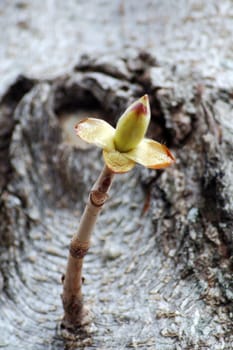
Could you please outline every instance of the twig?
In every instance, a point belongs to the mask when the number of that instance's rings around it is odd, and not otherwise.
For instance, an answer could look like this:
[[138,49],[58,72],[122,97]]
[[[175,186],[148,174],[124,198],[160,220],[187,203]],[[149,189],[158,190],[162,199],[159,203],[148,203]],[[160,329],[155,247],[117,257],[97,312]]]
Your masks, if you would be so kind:
[[88,201],[81,219],[78,232],[74,234],[70,246],[68,262],[66,272],[63,283],[63,292],[62,297],[64,312],[63,325],[67,328],[72,328],[81,325],[84,321],[87,311],[83,306],[82,285],[82,273],[83,259],[89,249],[90,243],[90,238],[99,214],[108,197],[108,193],[112,183],[114,175],[112,171],[105,165],[99,177],[91,190]]

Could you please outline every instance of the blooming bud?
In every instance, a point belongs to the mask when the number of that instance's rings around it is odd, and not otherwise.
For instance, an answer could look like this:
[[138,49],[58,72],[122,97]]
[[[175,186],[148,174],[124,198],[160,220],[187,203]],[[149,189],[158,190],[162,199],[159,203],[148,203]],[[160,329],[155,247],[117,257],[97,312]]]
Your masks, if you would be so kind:
[[108,168],[114,173],[122,173],[127,172],[133,168],[136,163],[140,164],[148,168],[155,169],[161,169],[171,165],[176,160],[167,147],[151,139],[143,138],[146,132],[150,121],[150,109],[148,96],[144,95],[129,107],[120,118],[115,129],[104,120],[93,118],[88,118],[79,122],[76,126],[76,132],[78,136],[85,141],[96,145],[102,148],[105,162]]
[[135,148],[140,142],[143,139],[148,127],[150,120],[150,109],[148,96],[146,94],[131,105],[129,107],[119,119],[116,127],[116,131],[114,137],[114,142],[116,150],[120,152],[127,152]]

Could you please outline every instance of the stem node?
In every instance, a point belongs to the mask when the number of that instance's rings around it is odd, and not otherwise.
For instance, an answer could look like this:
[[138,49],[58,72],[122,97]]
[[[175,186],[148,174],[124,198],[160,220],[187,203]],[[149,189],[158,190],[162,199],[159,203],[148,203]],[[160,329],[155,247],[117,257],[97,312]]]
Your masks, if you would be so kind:
[[70,246],[69,252],[72,257],[78,259],[82,259],[87,253],[90,246],[90,245],[89,241],[83,242],[79,241],[76,237],[75,239],[72,239]]
[[66,328],[76,328],[83,324],[89,313],[85,308],[83,304],[82,287],[83,280],[82,273],[83,258],[87,253],[90,246],[90,237],[99,214],[103,205],[108,198],[108,194],[113,178],[114,174],[105,166],[99,177],[93,187],[91,192],[85,209],[81,219],[78,232],[74,234],[70,244],[68,260],[65,277],[62,279],[63,283],[63,290],[62,299],[64,311],[64,316],[62,324]]

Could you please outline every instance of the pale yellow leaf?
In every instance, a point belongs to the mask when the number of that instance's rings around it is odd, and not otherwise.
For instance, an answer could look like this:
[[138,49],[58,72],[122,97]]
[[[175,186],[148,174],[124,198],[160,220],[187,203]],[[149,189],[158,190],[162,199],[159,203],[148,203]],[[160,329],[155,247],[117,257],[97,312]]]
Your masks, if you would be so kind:
[[106,164],[107,166],[112,172],[117,173],[124,173],[129,171],[135,166],[135,162],[129,159],[123,154],[115,150],[109,151],[109,152],[105,150],[103,152],[103,156]]
[[148,168],[157,169],[168,167],[170,165],[175,161],[174,157],[166,146],[159,143],[153,140],[144,138],[135,149],[134,149],[129,152],[125,153],[125,156],[134,161]]
[[94,118],[87,118],[78,123],[75,128],[77,134],[80,138],[89,143],[95,144],[95,145],[107,150],[109,150],[114,149],[113,136],[114,138],[115,130],[110,124],[103,120]]

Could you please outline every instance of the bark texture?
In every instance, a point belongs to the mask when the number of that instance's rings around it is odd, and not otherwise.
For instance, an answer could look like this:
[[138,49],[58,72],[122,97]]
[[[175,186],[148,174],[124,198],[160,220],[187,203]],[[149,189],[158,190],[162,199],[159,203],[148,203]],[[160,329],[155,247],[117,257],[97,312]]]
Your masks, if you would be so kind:
[[[82,145],[69,138],[69,123],[94,112],[112,117],[109,121],[114,124],[116,115],[120,114],[131,101],[145,92],[149,93],[152,109],[152,123],[149,131],[150,136],[160,141],[165,141],[178,158],[174,167],[158,172],[146,170],[139,167],[129,173],[118,177],[113,187],[114,197],[108,202],[95,231],[92,248],[86,257],[84,294],[94,313],[93,324],[73,338],[67,340],[67,346],[86,346],[91,349],[103,343],[109,347],[174,349],[231,348],[232,340],[230,317],[232,310],[232,282],[231,277],[232,257],[232,122],[231,91],[206,86],[195,79],[180,79],[169,66],[158,66],[149,54],[144,53],[137,56],[137,70],[127,70],[133,82],[99,71],[94,64],[87,65],[84,72],[77,67],[71,74],[52,82],[30,82],[25,77],[20,84],[30,85],[30,92],[22,93],[22,97],[7,117],[11,119],[5,151],[10,153],[10,169],[7,173],[8,181],[2,186],[1,207],[1,273],[2,279],[1,308],[1,321],[5,326],[3,336],[10,337],[9,350],[19,343],[29,349],[31,345],[22,334],[33,335],[32,346],[42,350],[49,344],[52,349],[62,348],[64,340],[55,330],[62,313],[59,282],[61,274],[65,267],[69,238],[76,227],[89,189],[102,165],[100,152],[94,148],[82,149]],[[167,73],[166,87],[156,85],[152,75],[161,68]],[[10,99],[12,87],[3,101],[2,106]],[[23,319],[24,323],[17,332],[16,324]],[[129,62],[125,57],[125,71]],[[29,317],[33,323],[26,323]]]
[[[134,1],[106,3],[104,8],[97,0],[93,11],[87,2],[72,2],[64,9],[63,2],[57,2],[55,14],[47,9],[54,21],[39,8],[48,2],[14,2],[16,10],[10,10],[13,2],[5,0],[1,9],[1,26],[6,49],[0,52],[2,73],[0,113],[1,117],[0,144],[0,346],[10,350],[21,349],[28,350],[95,349],[216,350],[233,348],[232,323],[232,310],[233,291],[232,277],[233,187],[232,183],[233,161],[232,5],[230,1],[145,1],[136,6]],[[117,177],[93,236],[92,246],[85,258],[83,290],[86,302],[93,311],[93,322],[74,335],[61,336],[59,326],[63,313],[60,295],[62,291],[61,275],[65,270],[70,241],[83,211],[90,187],[95,181],[103,166],[100,150],[82,145],[72,133],[73,127],[80,118],[99,115],[114,125],[117,118],[134,99],[146,93],[150,96],[152,119],[149,136],[167,144],[178,160],[174,166],[163,171],[151,171],[138,167],[128,174]],[[84,13],[89,16],[85,24],[81,21]],[[45,41],[48,31],[53,34]],[[19,71],[25,73],[17,78]]]

